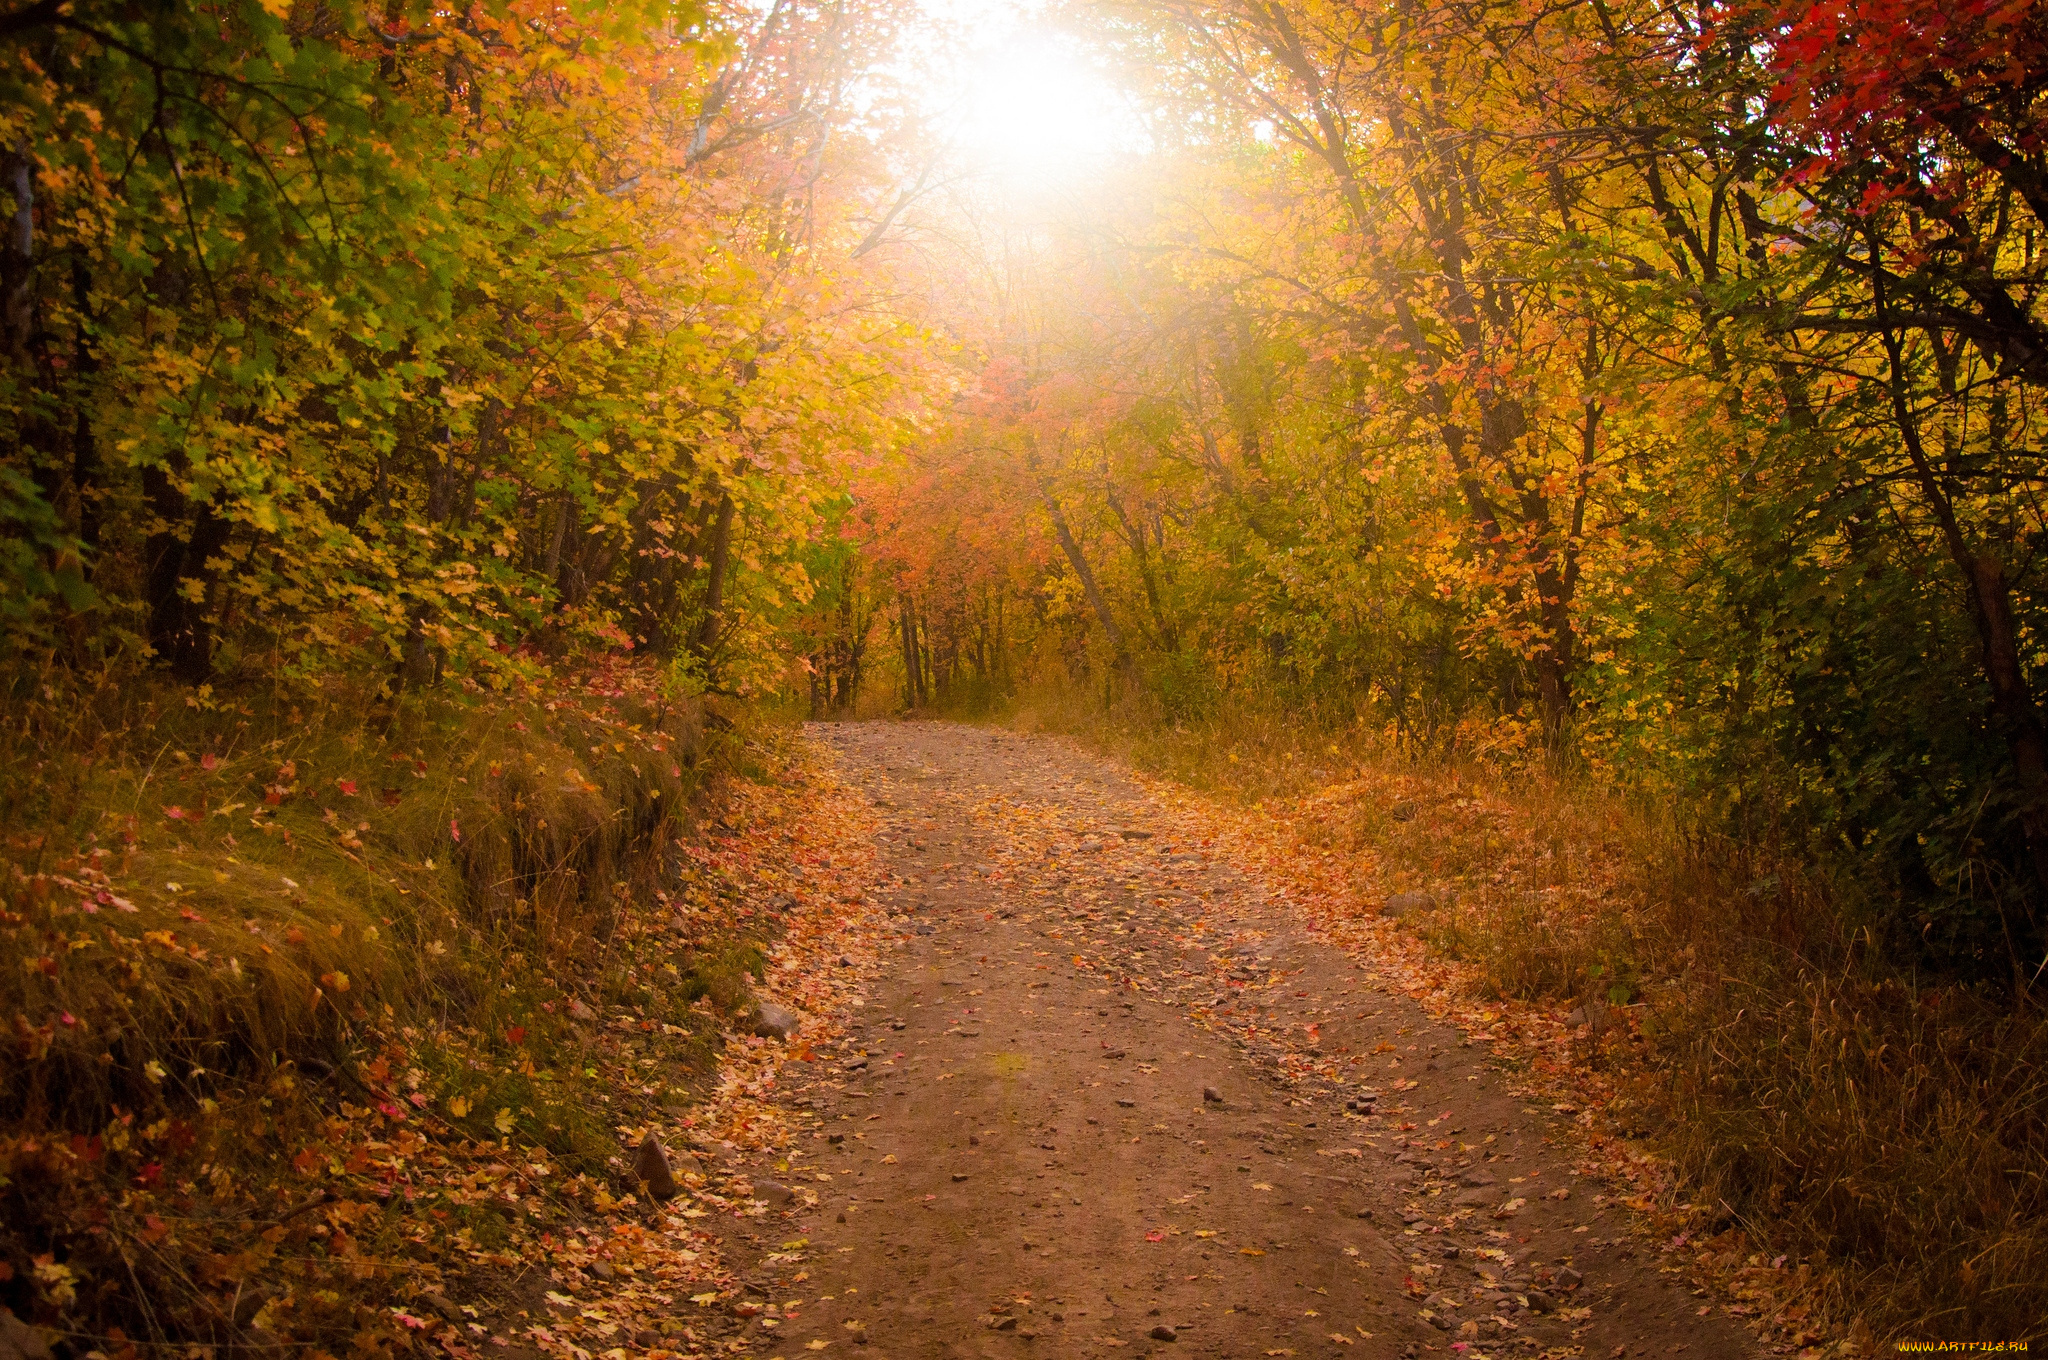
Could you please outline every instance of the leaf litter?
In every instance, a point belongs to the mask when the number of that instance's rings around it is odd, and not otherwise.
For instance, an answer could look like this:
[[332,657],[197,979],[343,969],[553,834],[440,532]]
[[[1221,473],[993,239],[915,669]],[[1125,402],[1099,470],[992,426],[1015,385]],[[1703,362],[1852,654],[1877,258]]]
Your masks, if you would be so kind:
[[[203,1327],[221,1343],[378,1356],[428,1343],[451,1356],[622,1356],[626,1348],[699,1355],[734,1296],[734,1264],[718,1225],[758,1226],[771,1215],[769,1181],[747,1163],[783,1152],[791,1138],[774,1096],[777,1069],[833,1035],[832,1015],[873,966],[872,860],[866,804],[780,743],[747,743],[760,781],[726,780],[703,832],[674,842],[662,889],[624,894],[600,958],[560,960],[553,978],[509,977],[481,1029],[461,1012],[401,1024],[338,967],[306,963],[339,1041],[335,1062],[288,1061],[249,1091],[228,1083],[155,1119],[121,1108],[101,1133],[55,1136],[17,1128],[0,1141],[0,1183],[35,1188],[37,1214],[64,1225],[57,1252],[0,1264],[0,1280],[25,1280],[38,1333],[110,1360],[135,1360]],[[254,847],[207,827],[223,848],[187,844],[194,831],[128,832],[128,850],[15,860],[3,924],[13,942],[54,940],[76,918],[78,941],[44,972],[73,991],[101,973],[143,990],[238,982],[252,950],[259,961],[324,948],[330,934],[307,915],[233,922],[174,880],[154,889],[135,883],[136,849],[220,863],[219,884],[253,874],[252,848],[299,845],[320,826],[289,762],[260,774],[274,798],[252,816]],[[596,791],[597,755],[642,769],[671,763],[665,740],[622,718],[615,704],[637,678],[599,676],[546,706],[549,722],[588,736],[592,777],[570,768],[576,797]],[[19,1023],[30,1064],[68,1055],[67,1041],[105,1046],[103,1016],[54,1010],[48,1024]],[[736,948],[761,982],[723,994],[675,965]],[[674,1196],[657,1202],[635,1175],[632,1151],[657,1137],[670,1148]],[[166,1047],[145,1074],[167,1092],[208,1091],[206,1070]],[[752,993],[807,1017],[785,1043],[748,1032]],[[167,805],[167,826],[244,809],[247,804],[219,795]],[[92,1326],[94,1300],[125,1295],[145,1319],[141,1328]],[[423,902],[446,871],[426,857],[390,887]],[[174,911],[201,931],[95,929],[139,910],[158,920]],[[332,936],[367,958],[397,941],[386,923]],[[249,759],[191,761],[194,779],[246,778]],[[348,863],[376,827],[339,823],[334,854]],[[805,1244],[789,1240],[762,1259],[794,1271]],[[328,777],[328,796],[353,797],[361,780]],[[466,822],[442,814],[447,858]],[[602,963],[606,987],[583,990],[590,963]],[[799,1180],[803,1169],[785,1155],[776,1171]],[[446,951],[427,939],[419,953],[430,964]],[[300,884],[281,879],[287,909]]]

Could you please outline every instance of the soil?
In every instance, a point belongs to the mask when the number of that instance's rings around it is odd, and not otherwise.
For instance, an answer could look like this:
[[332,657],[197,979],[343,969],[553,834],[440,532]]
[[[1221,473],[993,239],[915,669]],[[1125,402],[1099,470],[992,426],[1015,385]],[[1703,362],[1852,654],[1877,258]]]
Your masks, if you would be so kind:
[[[1252,1356],[1745,1356],[1762,1349],[1741,1323],[1660,1263],[1605,1184],[1580,1173],[1548,1110],[1517,1094],[1513,1072],[1305,929],[1284,902],[1198,844],[1182,844],[1146,793],[1117,768],[1058,741],[943,723],[813,724],[810,734],[876,806],[889,928],[861,1002],[840,1016],[841,1042],[785,1069],[778,1097],[809,1129],[810,1155],[776,1213],[727,1239],[742,1269],[743,1304],[718,1325],[755,1354],[883,1357]],[[1339,1078],[1316,1056],[1346,1054]]]

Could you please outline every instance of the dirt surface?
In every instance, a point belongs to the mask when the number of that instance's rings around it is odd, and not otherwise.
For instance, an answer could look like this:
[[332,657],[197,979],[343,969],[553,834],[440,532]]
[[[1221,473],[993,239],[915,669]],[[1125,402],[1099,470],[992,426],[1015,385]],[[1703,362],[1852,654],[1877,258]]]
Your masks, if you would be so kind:
[[890,928],[863,1003],[835,1018],[842,1038],[786,1069],[778,1096],[809,1129],[810,1156],[758,1171],[777,1211],[728,1243],[742,1265],[742,1297],[721,1338],[767,1356],[830,1353],[892,1358],[1105,1355],[1641,1356],[1734,1357],[1759,1350],[1750,1332],[1659,1264],[1600,1182],[1581,1176],[1549,1135],[1548,1113],[1515,1093],[1513,1073],[1305,930],[1287,906],[1198,844],[1184,843],[1144,791],[1117,770],[1058,741],[932,723],[815,724],[810,733],[877,805]]

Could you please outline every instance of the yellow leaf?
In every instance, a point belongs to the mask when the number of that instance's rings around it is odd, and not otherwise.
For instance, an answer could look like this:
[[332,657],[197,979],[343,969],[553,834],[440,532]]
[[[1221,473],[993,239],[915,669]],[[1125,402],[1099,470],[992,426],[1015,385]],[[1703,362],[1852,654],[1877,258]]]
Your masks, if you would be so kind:
[[470,1103],[466,1098],[459,1096],[448,1098],[447,1107],[451,1116],[458,1119],[465,1117],[471,1109]]

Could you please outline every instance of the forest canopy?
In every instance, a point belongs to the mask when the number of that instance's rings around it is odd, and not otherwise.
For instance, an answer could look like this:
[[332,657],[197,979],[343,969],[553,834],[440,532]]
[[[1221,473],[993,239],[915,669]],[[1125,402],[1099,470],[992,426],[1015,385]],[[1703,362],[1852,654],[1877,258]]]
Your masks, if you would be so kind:
[[2044,16],[2026,1],[1664,4],[1078,0],[1028,11],[1002,36],[892,0],[834,3],[156,4],[31,0],[0,14],[0,147],[9,214],[0,266],[0,608],[14,686],[118,684],[153,673],[192,687],[349,675],[385,692],[525,686],[593,650],[648,659],[679,692],[800,693],[821,715],[879,702],[968,709],[1049,682],[1178,718],[1249,701],[1337,714],[1367,742],[1561,767],[1675,796],[1706,828],[1787,839],[1853,872],[1872,922],[1903,955],[2025,991],[2048,949],[2048,729],[2040,712],[2042,291]]

